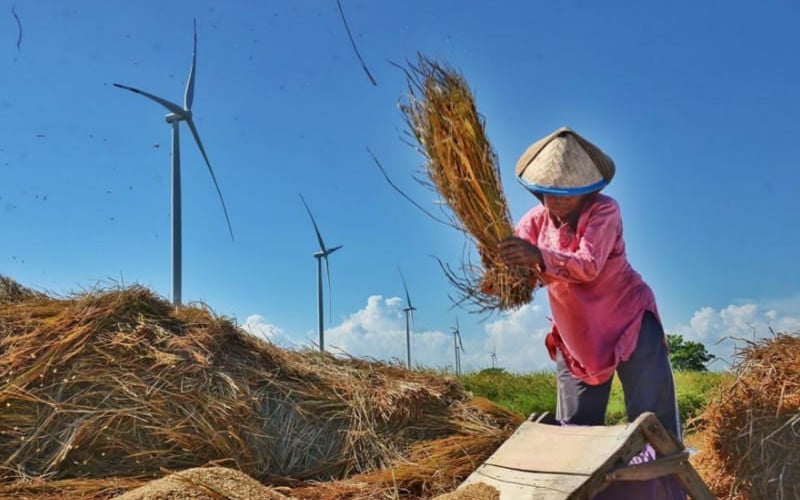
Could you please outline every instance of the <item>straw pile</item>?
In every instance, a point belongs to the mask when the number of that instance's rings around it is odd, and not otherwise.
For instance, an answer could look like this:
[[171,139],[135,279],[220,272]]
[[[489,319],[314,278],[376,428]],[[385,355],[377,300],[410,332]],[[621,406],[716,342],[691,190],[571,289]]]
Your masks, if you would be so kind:
[[0,274],[0,305],[9,304],[37,298],[42,298],[45,296],[40,293],[19,284],[15,281]]
[[446,265],[442,266],[451,282],[460,293],[459,302],[466,302],[477,307],[478,311],[511,309],[530,302],[536,282],[531,270],[510,269],[501,262],[498,255],[498,244],[504,239],[514,234],[511,217],[502,189],[496,156],[485,134],[483,119],[478,113],[470,90],[464,78],[453,70],[420,55],[417,65],[404,70],[408,80],[408,101],[400,106],[410,130],[426,159],[425,170],[430,183],[424,183],[436,190],[455,216],[454,225],[473,238],[484,268],[465,262],[456,272]]
[[297,498],[375,498],[390,490],[405,498],[425,498],[452,490],[505,440],[521,419],[481,399],[472,399],[454,379],[371,361],[337,357],[316,351],[286,351],[254,337],[202,306],[177,308],[143,287],[85,293],[62,299],[36,294],[24,300],[0,304],[0,497],[109,498],[167,474],[203,466],[225,466],[273,487],[285,486],[300,489]]
[[734,380],[729,387],[725,387],[707,407],[696,423],[700,430],[700,451],[695,457],[696,467],[718,498],[737,499],[800,499],[800,335],[796,334],[777,334],[771,338],[750,343],[738,353]]

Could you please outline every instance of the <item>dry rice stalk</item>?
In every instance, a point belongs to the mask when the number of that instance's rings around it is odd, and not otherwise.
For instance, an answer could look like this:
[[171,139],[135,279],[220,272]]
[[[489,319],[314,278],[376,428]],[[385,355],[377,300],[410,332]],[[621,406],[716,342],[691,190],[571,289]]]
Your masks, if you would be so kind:
[[779,499],[800,498],[800,335],[796,334],[777,334],[773,337],[750,343],[737,353],[734,382],[720,391],[697,419],[702,444],[695,458],[696,467],[717,497],[728,499]]
[[22,286],[13,280],[0,274],[0,304],[4,304],[18,302],[26,300],[39,299],[44,299],[45,295],[30,289]]
[[[314,350],[286,351],[246,333],[204,307],[177,308],[142,287],[83,294],[66,299],[34,298],[0,306],[0,496],[9,491],[50,493],[69,490],[69,498],[82,498],[68,481],[113,480],[118,492],[139,481],[161,477],[164,470],[177,471],[213,464],[235,469],[269,485],[294,485],[373,473],[408,461],[417,444],[464,436],[464,449],[486,443],[482,437],[512,430],[517,417],[478,400],[473,400],[455,380],[439,375],[366,360],[338,357]],[[341,487],[354,491],[382,492],[418,488],[420,483],[410,470],[399,475],[396,483],[359,481]],[[102,496],[105,482],[86,483],[87,493]],[[414,486],[399,481],[417,481]]]
[[479,312],[498,309],[503,310],[514,308],[530,302],[536,281],[530,270],[508,268],[499,260],[497,244],[514,233],[511,218],[503,192],[495,154],[485,134],[483,119],[478,113],[470,90],[464,78],[453,70],[420,55],[416,66],[410,64],[408,69],[402,68],[408,79],[408,102],[399,106],[405,116],[408,127],[426,158],[425,171],[430,182],[422,182],[437,191],[458,220],[455,225],[474,239],[483,268],[464,261],[458,271],[442,264],[447,277],[460,293],[459,303],[466,302],[476,306]]
[[524,419],[482,398],[476,398],[466,402],[452,405],[453,420],[458,421],[458,432],[446,437],[415,442],[410,447],[408,451],[384,468],[356,475],[344,480],[304,486],[293,489],[292,494],[298,498],[311,498],[329,500],[369,500],[379,498],[426,499],[452,491],[490,456],[508,438]]
[[105,500],[114,498],[126,491],[141,486],[146,480],[129,478],[91,479],[79,479],[47,480],[39,478],[6,483],[0,482],[0,498],[4,499],[69,500]]

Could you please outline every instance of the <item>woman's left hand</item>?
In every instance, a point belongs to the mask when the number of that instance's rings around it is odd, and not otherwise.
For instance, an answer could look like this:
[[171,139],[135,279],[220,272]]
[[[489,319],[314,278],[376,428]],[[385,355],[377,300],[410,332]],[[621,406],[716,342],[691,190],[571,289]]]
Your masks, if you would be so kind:
[[501,260],[508,266],[521,266],[536,269],[542,268],[543,263],[542,256],[539,248],[524,239],[518,237],[512,236],[500,242],[499,247],[499,252]]

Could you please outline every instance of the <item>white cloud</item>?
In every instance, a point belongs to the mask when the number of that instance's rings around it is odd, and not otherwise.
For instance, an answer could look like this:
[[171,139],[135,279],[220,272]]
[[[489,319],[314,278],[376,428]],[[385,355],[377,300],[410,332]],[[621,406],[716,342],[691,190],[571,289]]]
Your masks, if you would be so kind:
[[296,347],[295,342],[289,337],[285,333],[280,327],[268,323],[264,317],[256,314],[248,316],[245,322],[241,327],[246,331],[254,335],[270,342],[284,348],[291,348]]
[[[515,311],[501,314],[499,318],[484,325],[484,330],[476,335],[466,335],[462,326],[462,339],[465,348],[461,356],[462,371],[475,371],[492,366],[491,352],[496,352],[498,366],[514,372],[529,372],[534,370],[551,369],[553,365],[546,352],[544,337],[550,329],[549,321],[545,317],[545,310],[538,304],[525,306]],[[380,296],[370,296],[367,301],[366,307],[349,316],[343,323],[326,331],[326,343],[333,350],[337,348],[353,356],[377,359],[406,361],[405,314],[402,309],[404,303],[398,298],[384,299]],[[411,335],[412,365],[453,369],[455,362],[453,331],[413,329]]]
[[[511,372],[522,373],[543,370],[553,370],[555,366],[547,353],[544,340],[550,329],[549,308],[545,297],[514,311],[501,313],[472,330],[462,320],[461,329],[465,350],[461,355],[462,369],[467,372],[476,371],[493,366],[491,353],[495,351],[497,365]],[[703,307],[697,309],[687,321],[675,327],[665,325],[667,332],[680,334],[687,340],[702,342],[711,353],[730,362],[735,349],[742,344],[732,339],[765,337],[770,335],[770,328],[779,332],[800,332],[800,294],[786,299],[750,301],[721,308]],[[345,353],[354,357],[406,363],[406,337],[403,301],[397,297],[385,298],[375,295],[368,298],[364,307],[345,318],[339,325],[328,327],[325,333],[326,350],[336,353]],[[451,325],[444,330],[428,329],[418,325],[411,330],[412,365],[454,369],[454,349]],[[258,315],[248,316],[243,328],[282,347],[294,348],[314,345],[316,334],[308,332],[305,339],[298,340]],[[728,365],[722,361],[711,365],[712,369],[725,369]]]
[[[525,306],[513,312],[502,313],[496,320],[482,324],[484,329],[469,333],[462,323],[461,328],[464,347],[461,362],[463,371],[475,371],[492,366],[491,352],[495,351],[497,365],[509,371],[522,373],[544,369],[552,369],[553,365],[546,352],[544,337],[550,328],[549,322],[545,317],[546,311],[540,304]],[[405,363],[407,359],[405,314],[402,299],[394,297],[384,299],[380,294],[368,297],[365,307],[349,315],[341,324],[327,328],[325,332],[325,346],[330,352],[341,353],[357,357]],[[411,351],[412,365],[429,367],[454,369],[455,362],[454,341],[451,327],[446,331],[411,326]],[[243,328],[283,347],[311,346],[316,339],[294,340],[280,328],[267,322],[261,315],[248,316]]]
[[553,370],[555,366],[546,349],[544,339],[551,329],[551,322],[547,319],[548,309],[537,303],[533,303],[524,306],[514,311],[505,313],[498,319],[486,325],[485,330],[487,335],[483,342],[483,352],[480,358],[470,357],[470,361],[477,368],[487,368],[487,353],[496,352],[497,358],[497,365],[511,372],[524,373],[543,370]]
[[678,333],[686,340],[704,343],[709,352],[724,360],[718,365],[710,365],[715,369],[724,369],[734,360],[733,356],[736,350],[744,346],[743,339],[752,340],[771,336],[770,330],[787,333],[800,331],[800,295],[783,299],[754,301],[737,304],[731,304],[718,310],[710,307],[702,307],[694,313],[688,324],[666,329],[670,333]]
[[[402,299],[395,297],[384,299],[379,295],[368,297],[366,307],[352,314],[339,325],[326,330],[326,343],[332,352],[340,351],[353,356],[406,363],[407,359],[406,326]],[[450,334],[435,330],[418,330],[412,322],[410,331],[411,343],[411,360],[413,366],[444,367],[453,356],[451,338]]]

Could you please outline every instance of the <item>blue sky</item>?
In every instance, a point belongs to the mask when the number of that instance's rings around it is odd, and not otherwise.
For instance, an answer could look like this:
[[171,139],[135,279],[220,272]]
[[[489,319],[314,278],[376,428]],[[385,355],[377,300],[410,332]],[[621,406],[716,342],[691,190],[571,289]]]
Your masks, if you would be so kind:
[[546,294],[540,291],[528,307],[487,317],[452,308],[452,289],[433,256],[457,264],[468,241],[461,234],[428,218],[389,187],[366,151],[373,151],[397,185],[421,204],[433,208],[437,197],[411,180],[422,168],[423,158],[403,141],[406,126],[397,105],[407,95],[405,76],[391,64],[414,61],[418,52],[458,69],[469,83],[498,157],[507,199],[515,221],[538,202],[513,181],[513,165],[529,143],[565,124],[602,147],[617,162],[617,175],[606,191],[622,208],[629,259],[654,290],[666,329],[704,343],[711,351],[728,358],[736,344],[721,337],[751,337],[800,330],[800,267],[796,199],[800,185],[796,143],[800,134],[800,64],[796,58],[800,4],[787,1],[743,2],[525,2],[340,0],[355,42],[377,84],[373,87],[352,49],[335,0],[206,2],[1,0],[0,19],[0,272],[30,287],[61,294],[122,282],[142,284],[170,298],[170,132],[161,106],[111,85],[122,82],[180,103],[191,59],[192,19],[197,18],[198,44],[194,117],[227,204],[236,240],[232,242],[210,176],[185,127],[182,131],[184,301],[198,301],[281,344],[297,346],[316,341],[316,238],[298,194],[306,198],[328,245],[344,245],[330,259],[332,290],[330,315],[326,314],[326,344],[357,356],[405,360],[402,271],[417,309],[411,346],[414,364],[453,366],[452,329],[458,317],[464,341],[463,369],[490,367],[493,349],[499,365],[516,372],[552,368],[543,345],[548,313]]

